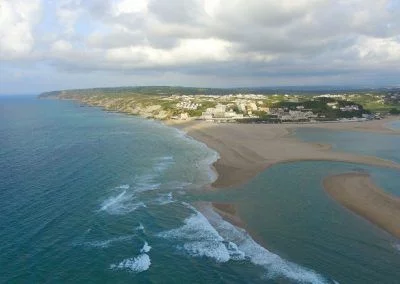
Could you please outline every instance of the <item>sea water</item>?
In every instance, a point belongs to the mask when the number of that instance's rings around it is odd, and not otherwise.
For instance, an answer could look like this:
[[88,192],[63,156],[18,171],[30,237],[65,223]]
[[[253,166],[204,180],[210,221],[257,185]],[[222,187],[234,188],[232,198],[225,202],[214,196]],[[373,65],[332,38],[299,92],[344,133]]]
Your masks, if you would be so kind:
[[260,246],[248,233],[231,225],[211,211],[208,219],[189,202],[195,199],[202,199],[202,188],[216,178],[209,166],[219,155],[180,131],[154,121],[113,113],[108,113],[96,108],[83,107],[71,101],[39,100],[33,97],[11,97],[0,97],[0,283],[274,283],[333,283],[330,277],[312,267],[302,266]]
[[[217,159],[218,154],[180,132],[154,121],[102,111],[96,108],[83,107],[71,101],[39,100],[32,97],[0,97],[0,283],[336,283],[364,283],[381,278],[383,283],[394,283],[398,277],[399,252],[394,247],[398,244],[388,235],[344,210],[324,195],[320,187],[320,178],[328,173],[332,165],[321,166],[317,163],[297,163],[273,167],[246,185],[246,190],[203,192],[202,188],[216,178],[208,165]],[[193,206],[192,201],[215,200],[236,202],[250,232],[238,228],[225,221],[207,207],[201,212]],[[354,165],[340,165],[332,172],[339,172]],[[392,179],[396,182],[396,175],[392,172]],[[345,224],[347,231],[337,224]]]

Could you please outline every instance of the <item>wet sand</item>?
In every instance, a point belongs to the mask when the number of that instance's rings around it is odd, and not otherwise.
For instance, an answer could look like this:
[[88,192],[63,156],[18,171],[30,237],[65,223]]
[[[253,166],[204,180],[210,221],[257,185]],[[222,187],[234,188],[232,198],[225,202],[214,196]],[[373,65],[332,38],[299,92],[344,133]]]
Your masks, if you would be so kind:
[[[303,142],[290,135],[298,127],[314,127],[334,130],[359,131],[399,135],[399,131],[386,128],[385,124],[399,118],[390,118],[390,119],[366,122],[325,123],[310,124],[220,124],[194,121],[173,125],[187,132],[192,137],[204,143],[209,147],[217,151],[220,155],[220,159],[213,165],[219,176],[212,186],[218,188],[232,187],[244,183],[273,164],[297,161],[321,161],[321,160],[346,162],[400,169],[400,165],[392,161],[382,159],[372,156],[365,156],[348,153],[333,152],[330,145]],[[358,214],[392,234],[400,238],[400,200],[387,194],[373,184],[368,175],[352,173],[325,178],[324,187],[330,195],[344,206]],[[238,215],[234,204],[220,203],[212,203],[214,210],[228,221],[240,227],[246,227]]]
[[371,132],[383,134],[393,134],[397,135],[400,134],[400,131],[388,128],[386,125],[387,124],[394,121],[400,120],[400,116],[393,116],[380,120],[375,120],[363,122],[342,122],[324,123],[302,124],[290,125],[291,128],[299,128],[303,127],[312,128],[320,128],[333,130],[344,131],[352,131]]
[[324,178],[323,185],[327,193],[334,199],[347,208],[363,217],[383,229],[400,239],[400,198],[391,195],[386,193],[375,185],[368,174],[352,173],[348,173]]
[[[337,161],[400,169],[400,165],[392,161],[386,160],[372,156],[365,156],[348,153],[332,152],[330,145],[303,142],[298,140],[290,135],[294,129],[304,125],[290,124],[245,124],[229,123],[223,124],[193,121],[178,126],[193,138],[204,143],[209,147],[217,151],[220,155],[220,159],[213,165],[219,176],[212,186],[219,188],[231,187],[243,184],[273,164],[297,161]],[[332,127],[344,130],[352,130],[352,127],[358,127],[363,124],[362,129],[377,132],[387,131],[389,133],[397,134],[395,130],[385,129],[382,125],[387,121],[370,121],[372,122],[318,124],[312,127]]]

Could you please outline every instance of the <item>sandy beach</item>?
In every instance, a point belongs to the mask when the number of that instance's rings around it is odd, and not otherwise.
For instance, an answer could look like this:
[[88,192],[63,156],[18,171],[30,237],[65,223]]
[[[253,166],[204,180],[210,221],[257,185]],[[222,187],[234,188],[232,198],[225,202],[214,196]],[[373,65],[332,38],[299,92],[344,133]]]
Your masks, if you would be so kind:
[[298,127],[320,127],[345,130],[361,129],[380,133],[384,132],[398,134],[395,130],[387,129],[383,126],[388,120],[379,120],[381,121],[313,124],[302,125],[294,124],[245,124],[229,123],[223,124],[194,121],[177,125],[195,139],[202,142],[220,154],[220,158],[214,165],[219,176],[212,186],[219,188],[229,187],[239,185],[244,183],[273,164],[296,161],[320,161],[324,160],[346,162],[400,169],[400,165],[392,161],[382,159],[372,156],[363,156],[349,153],[333,152],[330,146],[316,143],[308,143],[300,141],[290,135],[293,130]]
[[388,194],[374,184],[368,174],[352,173],[339,175],[331,176],[324,179],[323,184],[326,191],[330,196],[347,208],[365,218],[400,239],[400,198]]
[[[392,161],[382,159],[372,156],[365,156],[348,153],[333,152],[330,145],[303,142],[295,138],[290,134],[298,127],[314,127],[334,130],[361,131],[399,135],[400,132],[385,127],[386,124],[399,118],[389,118],[389,119],[365,122],[326,123],[314,124],[219,124],[195,121],[188,122],[174,126],[186,131],[188,135],[204,143],[209,147],[217,151],[220,155],[220,159],[213,165],[218,174],[218,179],[211,185],[216,188],[223,188],[235,186],[242,184],[249,180],[273,164],[297,161],[319,161],[323,160],[356,163],[398,169],[400,170],[400,165]],[[374,185],[368,175],[350,173],[331,177],[327,177],[324,181],[324,187],[330,195],[344,206],[367,219],[395,236],[400,238],[400,199],[391,196]],[[225,219],[238,226],[245,227],[233,204],[212,203],[214,210]]]

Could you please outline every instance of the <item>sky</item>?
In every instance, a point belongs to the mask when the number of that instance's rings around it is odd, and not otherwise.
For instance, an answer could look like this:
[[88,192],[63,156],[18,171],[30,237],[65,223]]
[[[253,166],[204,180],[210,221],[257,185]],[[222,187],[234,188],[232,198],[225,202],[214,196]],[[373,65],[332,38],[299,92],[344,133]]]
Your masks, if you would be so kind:
[[34,93],[63,89],[120,86],[161,85],[216,87],[311,86],[400,86],[400,0],[0,0],[0,94]]

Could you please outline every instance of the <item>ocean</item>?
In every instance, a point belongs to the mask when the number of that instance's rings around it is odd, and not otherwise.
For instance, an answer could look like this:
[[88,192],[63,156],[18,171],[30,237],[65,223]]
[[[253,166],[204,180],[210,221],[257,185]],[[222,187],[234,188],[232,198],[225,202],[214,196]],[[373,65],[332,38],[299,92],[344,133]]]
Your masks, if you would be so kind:
[[[353,170],[370,172],[376,182],[386,190],[398,195],[399,176],[396,171],[349,164],[322,162],[301,162],[274,166],[239,188],[230,190],[204,191],[203,187],[216,179],[209,165],[218,158],[218,154],[178,130],[165,126],[158,122],[115,113],[107,113],[97,108],[83,107],[71,101],[39,100],[34,97],[0,97],[0,283],[395,283],[400,277],[400,245],[396,239],[346,210],[326,196],[321,188],[321,179],[328,174]],[[205,204],[199,212],[199,201],[235,202],[248,231],[238,228],[223,220]]]

